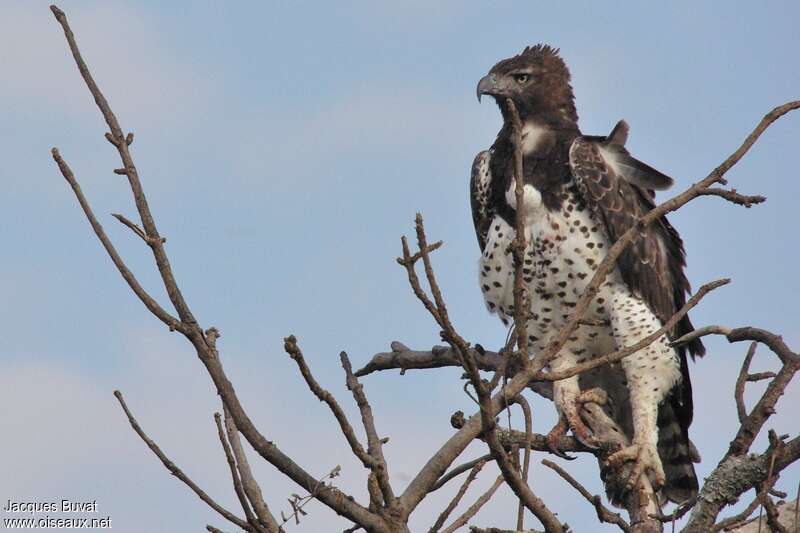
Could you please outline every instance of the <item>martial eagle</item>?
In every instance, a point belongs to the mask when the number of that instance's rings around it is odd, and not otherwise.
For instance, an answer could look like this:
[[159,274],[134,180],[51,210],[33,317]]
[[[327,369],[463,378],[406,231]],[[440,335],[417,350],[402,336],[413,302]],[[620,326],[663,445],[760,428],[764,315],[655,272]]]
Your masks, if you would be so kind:
[[[654,207],[655,192],[672,186],[671,178],[632,157],[625,147],[629,126],[621,120],[608,136],[584,136],[579,129],[569,71],[556,49],[538,44],[496,64],[477,86],[478,99],[485,94],[495,98],[505,122],[490,150],[477,154],[471,172],[471,200],[474,223],[480,248],[479,281],[488,308],[506,323],[514,316],[512,247],[517,210],[514,192],[512,124],[506,99],[512,99],[521,117],[524,182],[523,211],[527,244],[522,267],[531,307],[526,333],[533,351],[540,350],[563,325],[612,244],[640,218]],[[694,330],[687,316],[667,335],[617,364],[554,383],[554,400],[562,421],[560,433],[566,425],[582,442],[593,443],[591,432],[579,417],[581,392],[596,386],[608,392],[607,412],[625,429],[632,444],[611,459],[635,461],[635,471],[649,476],[665,498],[679,503],[697,494],[697,480],[692,463],[700,459],[687,437],[693,410],[687,355],[702,356],[705,350],[699,339],[674,349],[669,340]],[[560,370],[632,344],[655,332],[684,304],[690,287],[684,272],[685,262],[682,238],[664,217],[648,227],[626,250],[594,300],[586,316],[596,325],[582,325],[550,364],[551,370]],[[550,442],[559,436],[559,429],[553,429]]]

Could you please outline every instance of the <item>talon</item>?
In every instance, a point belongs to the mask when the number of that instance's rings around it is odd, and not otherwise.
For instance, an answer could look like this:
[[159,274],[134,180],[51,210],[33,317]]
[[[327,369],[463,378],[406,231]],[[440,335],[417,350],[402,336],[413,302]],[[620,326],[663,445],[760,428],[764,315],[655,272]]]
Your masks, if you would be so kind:
[[558,442],[566,433],[567,429],[569,429],[568,423],[566,418],[563,414],[560,415],[558,423],[553,427],[546,437],[546,444],[550,452],[559,457],[566,460],[573,460],[577,458],[575,456],[571,456],[560,450],[558,446]]
[[576,404],[577,409],[569,410],[565,413],[568,425],[575,437],[585,446],[592,449],[598,449],[600,443],[595,439],[590,430],[584,423],[580,417],[579,413],[580,407]]
[[634,464],[626,483],[627,490],[631,490],[638,482],[640,477],[648,473],[652,474],[650,479],[654,489],[657,490],[662,487],[666,482],[665,473],[655,445],[648,443],[636,443],[622,449],[609,456],[605,464],[612,469],[620,466],[626,462],[634,461]]
[[601,406],[606,404],[608,400],[608,396],[605,390],[598,388],[592,388],[580,393],[576,400],[577,404],[594,403]]

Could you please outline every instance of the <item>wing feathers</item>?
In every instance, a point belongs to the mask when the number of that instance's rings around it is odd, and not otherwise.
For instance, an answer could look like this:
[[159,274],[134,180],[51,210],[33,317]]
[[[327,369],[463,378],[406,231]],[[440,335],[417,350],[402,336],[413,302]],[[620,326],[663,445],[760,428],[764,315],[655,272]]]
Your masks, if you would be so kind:
[[600,151],[604,160],[613,168],[616,174],[630,182],[645,189],[654,190],[665,190],[670,188],[674,183],[672,179],[664,174],[631,156],[629,152],[621,145],[603,143],[600,147]]
[[615,126],[605,141],[609,144],[624,146],[627,140],[629,130],[629,126],[625,120],[620,120]]
[[475,158],[471,169],[470,191],[471,205],[474,225],[481,252],[484,249],[489,228],[494,214],[490,212],[489,199],[489,186],[491,178],[489,168],[489,151],[481,151]]

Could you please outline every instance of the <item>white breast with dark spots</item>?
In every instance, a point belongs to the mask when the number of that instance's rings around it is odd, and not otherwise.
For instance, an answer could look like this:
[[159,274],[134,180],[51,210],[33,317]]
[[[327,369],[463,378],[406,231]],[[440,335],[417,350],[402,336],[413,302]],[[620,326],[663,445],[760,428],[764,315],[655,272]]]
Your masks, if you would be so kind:
[[[531,313],[526,329],[533,351],[543,349],[548,340],[559,331],[574,310],[580,297],[609,250],[610,245],[603,226],[574,193],[574,189],[566,194],[560,211],[549,211],[543,206],[525,208],[527,245],[523,268],[523,278],[530,295]],[[633,294],[623,281],[618,271],[614,270],[606,279],[584,317],[602,322],[599,326],[582,325],[570,338],[565,347],[551,363],[552,369],[562,369],[610,352],[619,347],[632,344],[660,328],[662,324],[639,296]],[[480,260],[480,281],[487,307],[508,325],[513,319],[513,294],[514,264],[510,246],[516,232],[502,217],[496,216],[487,236],[487,243]],[[655,407],[680,376],[675,351],[668,344],[665,336],[649,347],[623,360],[626,378],[636,383],[636,400]]]
[[[564,322],[610,246],[602,227],[573,194],[568,194],[560,211],[549,211],[541,203],[540,197],[530,185],[526,185],[525,198],[524,207],[527,245],[523,269],[524,280],[532,297],[533,321],[543,330]],[[501,217],[496,215],[489,230],[487,241],[480,263],[480,282],[489,311],[498,313],[505,322],[513,313],[513,261],[510,246],[516,231]],[[513,201],[513,188],[507,195]],[[605,310],[602,306],[596,312],[603,314]]]

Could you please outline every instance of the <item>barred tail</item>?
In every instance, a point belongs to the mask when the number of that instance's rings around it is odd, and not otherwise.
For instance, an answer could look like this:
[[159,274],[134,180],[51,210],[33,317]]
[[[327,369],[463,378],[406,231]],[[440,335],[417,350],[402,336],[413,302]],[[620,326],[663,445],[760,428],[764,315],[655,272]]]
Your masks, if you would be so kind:
[[673,391],[665,401],[659,406],[658,421],[659,432],[658,437],[658,451],[664,470],[666,478],[666,484],[662,490],[663,496],[670,501],[677,503],[685,502],[696,495],[698,491],[698,482],[694,468],[693,463],[700,460],[698,452],[688,437],[688,425],[683,424],[676,409],[675,391]]

